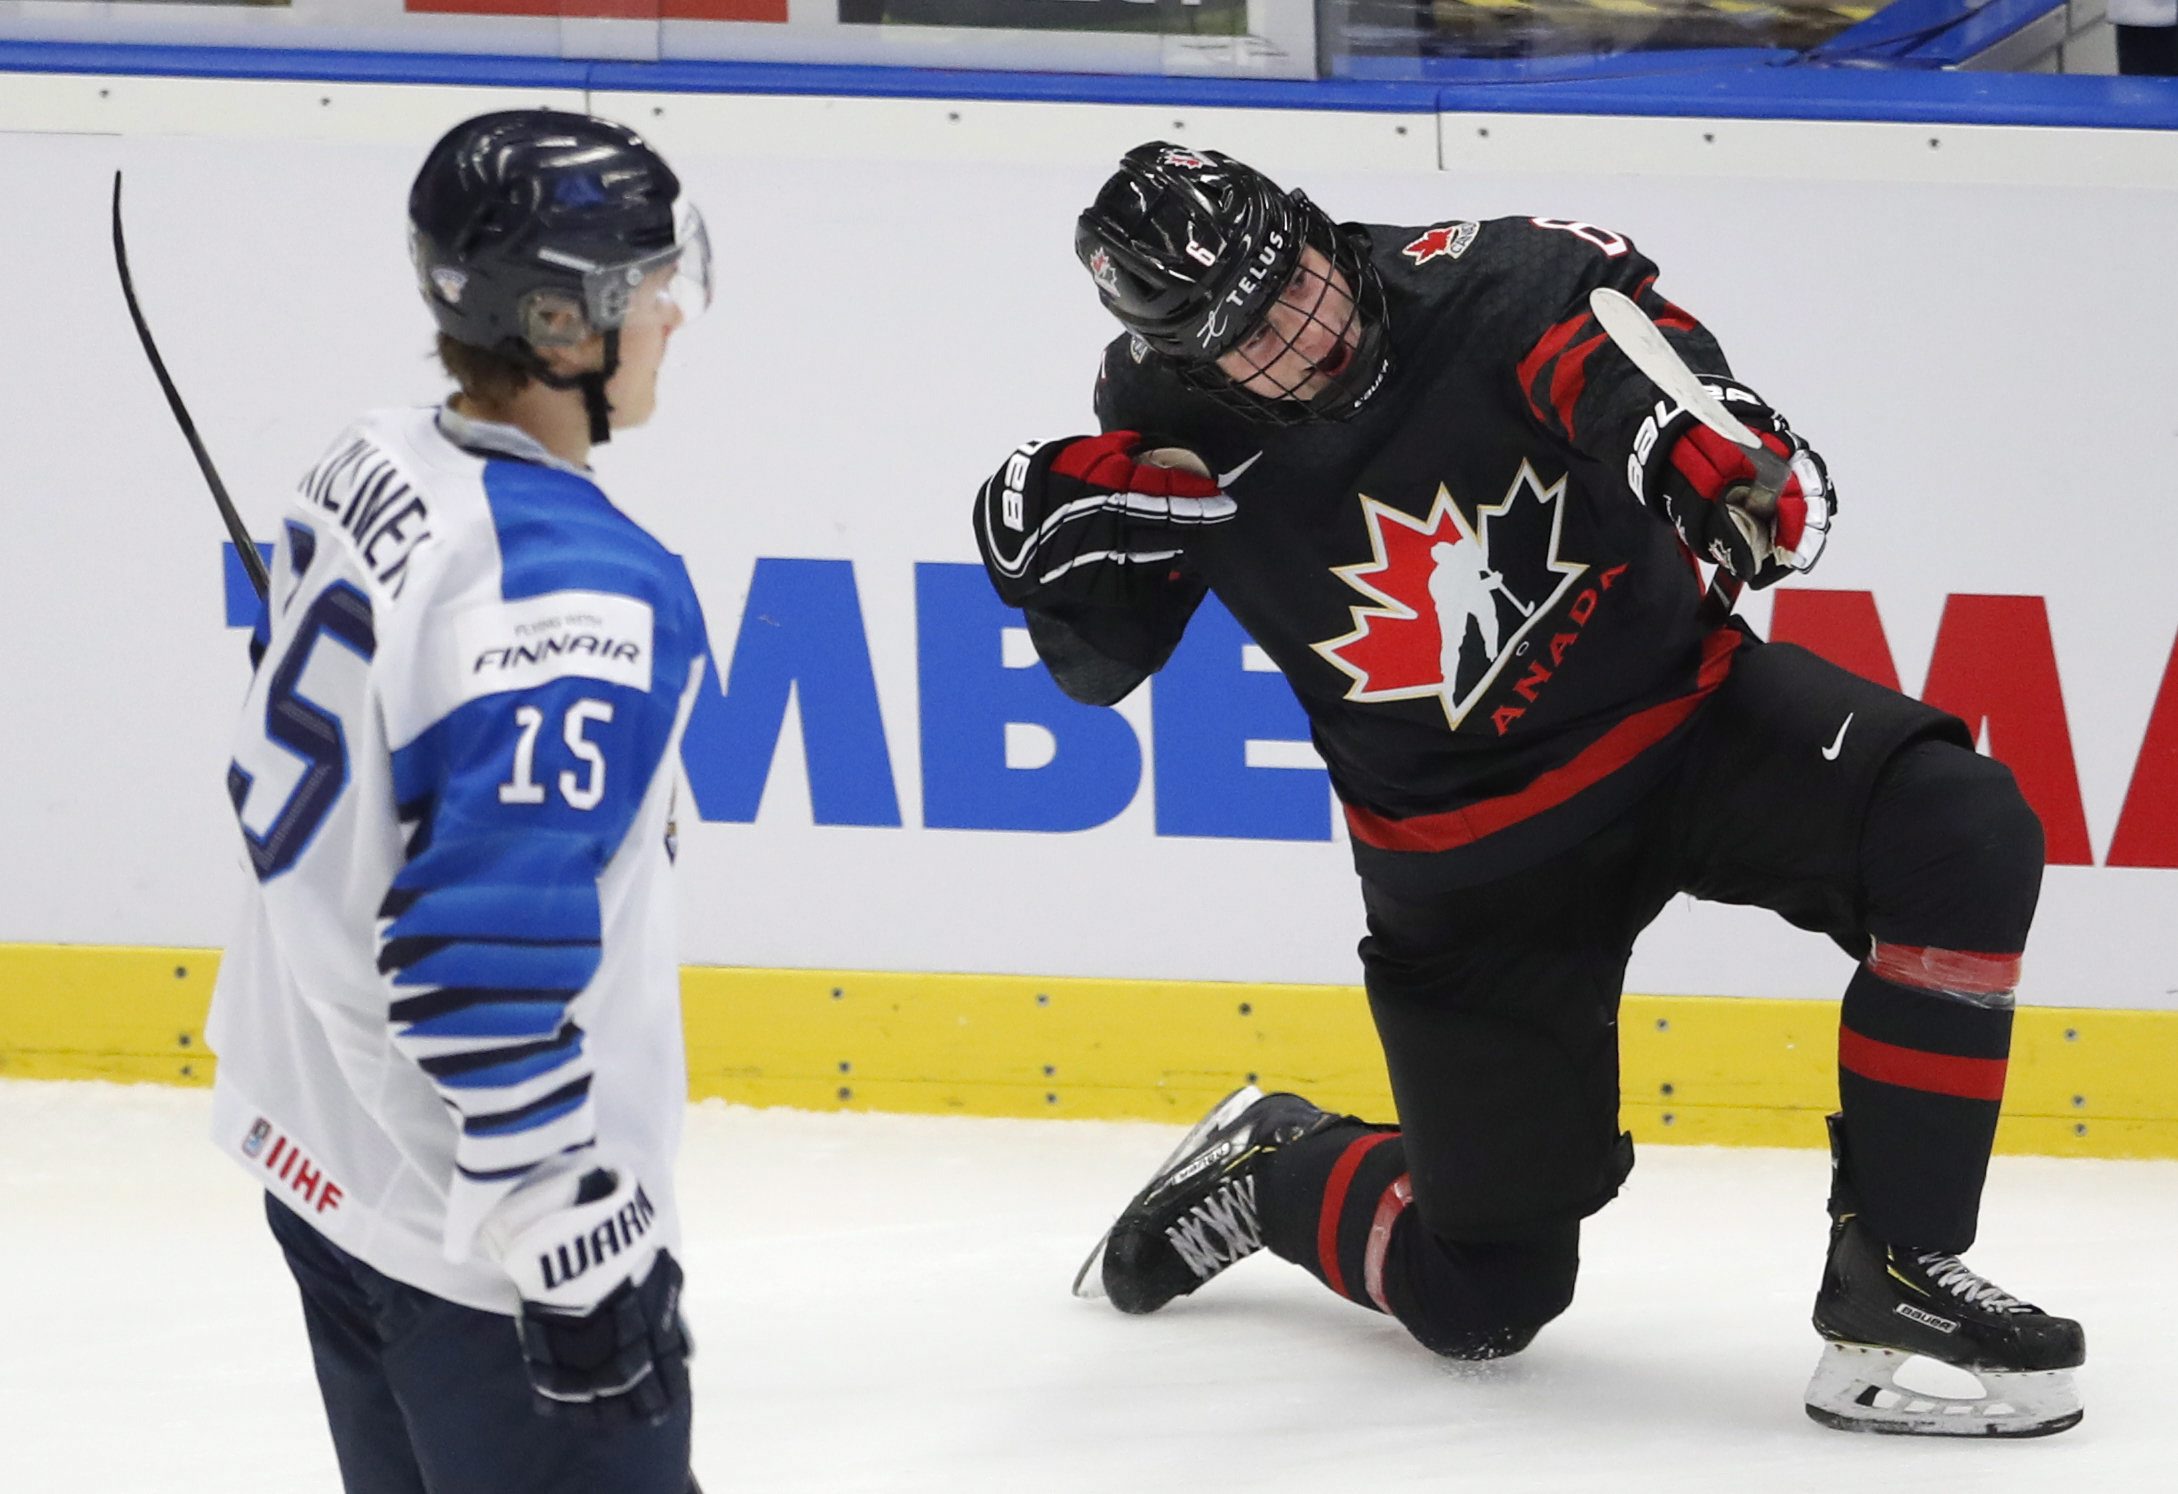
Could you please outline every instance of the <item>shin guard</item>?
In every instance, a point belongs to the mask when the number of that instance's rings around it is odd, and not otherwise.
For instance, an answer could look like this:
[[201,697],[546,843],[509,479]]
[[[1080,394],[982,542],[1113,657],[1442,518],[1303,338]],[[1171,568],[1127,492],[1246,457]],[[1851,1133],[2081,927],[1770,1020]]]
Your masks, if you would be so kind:
[[1853,1204],[1882,1239],[1955,1253],[1971,1245],[2005,1083],[2013,1018],[2009,987],[1973,995],[1885,978],[1906,973],[1900,960],[1881,959],[1888,946],[1880,945],[1848,985],[1841,1015],[1838,1063],[1843,1124],[1852,1172]]

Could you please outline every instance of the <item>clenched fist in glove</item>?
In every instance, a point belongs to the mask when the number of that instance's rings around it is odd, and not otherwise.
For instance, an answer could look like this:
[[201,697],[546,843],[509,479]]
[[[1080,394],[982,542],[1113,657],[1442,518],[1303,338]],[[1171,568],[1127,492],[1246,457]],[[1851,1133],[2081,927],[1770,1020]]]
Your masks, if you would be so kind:
[[1784,465],[1788,478],[1774,497],[1756,491],[1757,476],[1751,452],[1701,423],[1690,411],[1679,411],[1659,432],[1641,464],[1643,497],[1669,518],[1691,550],[1754,588],[1767,587],[1791,573],[1809,571],[1820,557],[1836,505],[1824,461],[1790,427],[1785,418],[1744,387],[1723,379],[1702,380]]
[[1012,606],[1053,599],[1119,602],[1166,575],[1190,532],[1231,518],[1237,507],[1208,476],[1140,460],[1149,444],[1135,431],[1023,444],[977,494],[976,528],[979,547],[999,595]]
[[669,1416],[688,1394],[686,1360],[693,1350],[678,1312],[682,1269],[654,1237],[655,1208],[633,1177],[593,1164],[528,1181],[494,1210],[481,1231],[481,1239],[508,1272],[521,1298],[518,1331],[538,1408],[553,1415],[656,1423]]

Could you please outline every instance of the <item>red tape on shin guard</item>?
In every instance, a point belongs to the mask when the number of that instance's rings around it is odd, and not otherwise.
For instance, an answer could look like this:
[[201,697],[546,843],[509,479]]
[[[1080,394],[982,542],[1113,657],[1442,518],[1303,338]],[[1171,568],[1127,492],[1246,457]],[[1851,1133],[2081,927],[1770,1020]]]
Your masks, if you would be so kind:
[[1385,1262],[1394,1225],[1412,1201],[1411,1175],[1402,1174],[1381,1194],[1372,1223],[1365,1253],[1364,1284],[1368,1298],[1387,1316],[1393,1315],[1383,1288]]
[[1323,1276],[1333,1292],[1351,1298],[1338,1261],[1339,1224],[1354,1176],[1367,1153],[1377,1146],[1396,1138],[1398,1132],[1378,1132],[1356,1139],[1340,1154],[1328,1177],[1320,1209],[1317,1245]]
[[1866,968],[1883,980],[1907,987],[1978,998],[2007,996],[2017,988],[2023,967],[2020,953],[1991,953],[1905,946],[1873,939]]
[[1959,1057],[1903,1047],[1874,1039],[1840,1026],[1838,1060],[1842,1069],[1869,1080],[1914,1090],[1965,1099],[1997,1102],[2003,1098],[2009,1060]]

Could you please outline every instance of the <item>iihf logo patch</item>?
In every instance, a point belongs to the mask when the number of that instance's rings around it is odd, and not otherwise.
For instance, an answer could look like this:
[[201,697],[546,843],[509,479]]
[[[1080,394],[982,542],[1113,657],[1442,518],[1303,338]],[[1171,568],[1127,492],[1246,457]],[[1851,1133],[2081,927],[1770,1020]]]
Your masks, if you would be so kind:
[[261,1153],[271,1133],[270,1121],[260,1118],[255,1121],[241,1146],[244,1155],[254,1159]]
[[1095,282],[1105,293],[1116,296],[1120,289],[1116,266],[1105,247],[1097,247],[1088,258],[1087,265]]
[[1479,223],[1469,221],[1453,223],[1432,227],[1406,246],[1402,251],[1417,267],[1439,257],[1458,259],[1468,250],[1479,232]]

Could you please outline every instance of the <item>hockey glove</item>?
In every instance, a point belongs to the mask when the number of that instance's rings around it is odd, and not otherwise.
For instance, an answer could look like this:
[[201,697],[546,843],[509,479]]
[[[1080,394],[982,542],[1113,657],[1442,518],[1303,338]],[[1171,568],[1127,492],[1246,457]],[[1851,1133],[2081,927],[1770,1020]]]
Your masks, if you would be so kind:
[[563,1171],[524,1186],[502,1203],[485,1225],[481,1236],[508,1272],[522,1300],[516,1326],[539,1411],[595,1422],[627,1421],[657,1424],[687,1399],[687,1359],[693,1351],[678,1309],[683,1272],[668,1251],[658,1248],[653,1230],[655,1210],[638,1182],[595,1165],[584,1172]]
[[1230,519],[1238,507],[1208,476],[1139,460],[1150,443],[1131,430],[1023,444],[978,492],[975,524],[979,548],[997,591],[1010,606],[1057,599],[1125,603],[1168,575],[1190,532]]
[[1835,497],[1824,462],[1784,419],[1750,390],[1726,380],[1705,377],[1704,384],[1787,465],[1791,478],[1773,500],[1754,494],[1755,470],[1747,450],[1701,423],[1690,411],[1680,411],[1660,430],[1641,467],[1644,499],[1665,513],[1692,552],[1759,590],[1791,573],[1811,570],[1821,555],[1835,510]]

